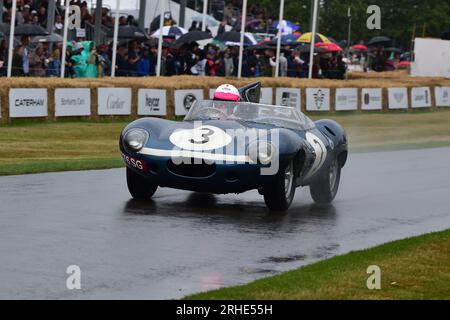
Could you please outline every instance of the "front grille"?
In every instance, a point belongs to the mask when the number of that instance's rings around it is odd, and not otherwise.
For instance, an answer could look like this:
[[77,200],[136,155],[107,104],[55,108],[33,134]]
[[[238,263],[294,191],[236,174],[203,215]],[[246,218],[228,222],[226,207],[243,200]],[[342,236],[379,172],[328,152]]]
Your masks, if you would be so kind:
[[[214,174],[216,170],[216,164],[208,164],[204,162],[196,164],[192,158],[191,161],[186,163],[178,164],[173,163],[170,159],[167,163],[167,167],[169,171],[177,175],[188,177],[200,178],[203,177],[208,177]],[[196,161],[198,162],[198,158]]]

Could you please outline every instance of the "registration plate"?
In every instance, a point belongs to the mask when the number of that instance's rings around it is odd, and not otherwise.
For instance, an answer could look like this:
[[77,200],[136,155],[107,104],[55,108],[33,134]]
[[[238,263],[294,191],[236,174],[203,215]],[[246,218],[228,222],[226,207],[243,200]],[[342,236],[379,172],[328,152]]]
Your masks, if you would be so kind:
[[122,152],[122,157],[126,165],[135,169],[145,172],[147,172],[147,164],[145,161],[133,158],[133,157],[126,155],[123,153]]

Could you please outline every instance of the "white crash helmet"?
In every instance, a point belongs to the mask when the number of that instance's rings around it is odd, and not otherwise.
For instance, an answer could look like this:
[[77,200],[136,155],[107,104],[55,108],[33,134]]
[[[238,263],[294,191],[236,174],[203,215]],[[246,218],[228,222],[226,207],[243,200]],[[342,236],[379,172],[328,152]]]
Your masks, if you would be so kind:
[[225,101],[235,101],[235,102],[240,100],[240,95],[239,91],[235,86],[228,84],[223,84],[216,89],[214,93],[214,100]]

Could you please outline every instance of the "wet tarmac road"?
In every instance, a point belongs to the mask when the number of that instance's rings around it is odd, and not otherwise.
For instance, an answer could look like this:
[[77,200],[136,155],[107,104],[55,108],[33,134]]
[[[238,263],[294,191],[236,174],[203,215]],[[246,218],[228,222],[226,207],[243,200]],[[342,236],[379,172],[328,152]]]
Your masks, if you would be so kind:
[[[47,298],[65,299],[118,298],[154,299],[167,298],[179,298],[195,292],[243,283],[356,249],[366,248],[380,243],[422,233],[450,228],[450,148],[414,151],[384,152],[351,155],[348,165],[343,172],[340,191],[333,206],[318,206],[313,204],[307,189],[298,190],[293,207],[285,214],[274,214],[267,211],[261,196],[255,192],[238,195],[213,196],[167,189],[159,189],[153,201],[145,203],[130,200],[125,184],[124,169],[99,171],[44,174],[26,176],[0,177],[0,298],[28,299]],[[66,267],[77,264],[81,269],[81,290],[69,291],[66,287]]]

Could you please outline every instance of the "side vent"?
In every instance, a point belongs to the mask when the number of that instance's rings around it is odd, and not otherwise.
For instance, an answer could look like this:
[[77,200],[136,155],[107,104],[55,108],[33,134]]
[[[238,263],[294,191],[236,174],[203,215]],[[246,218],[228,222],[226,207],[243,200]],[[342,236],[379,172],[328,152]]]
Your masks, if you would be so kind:
[[336,134],[327,126],[325,126],[325,128],[332,136],[336,136]]

